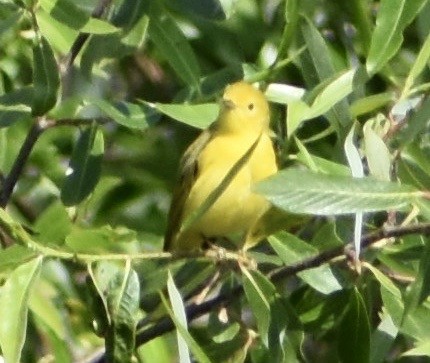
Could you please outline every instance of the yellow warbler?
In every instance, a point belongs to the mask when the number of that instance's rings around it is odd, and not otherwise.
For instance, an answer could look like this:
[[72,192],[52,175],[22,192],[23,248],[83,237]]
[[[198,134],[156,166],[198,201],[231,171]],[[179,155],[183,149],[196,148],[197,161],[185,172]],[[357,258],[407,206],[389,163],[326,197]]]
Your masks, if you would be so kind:
[[[268,103],[261,92],[246,82],[238,82],[227,86],[223,95],[219,115],[216,121],[191,144],[182,157],[180,168],[180,181],[174,194],[168,218],[168,224],[163,250],[182,252],[199,249],[205,241],[218,237],[226,237],[240,233],[246,236],[269,208],[269,204],[262,196],[252,193],[251,188],[253,184],[273,174],[278,170],[269,127],[270,116]],[[224,181],[228,172],[232,178],[212,205],[188,226],[183,225],[184,221],[198,211],[214,190]],[[249,248],[248,242],[244,247],[245,239],[243,238],[240,247]],[[234,167],[239,168],[232,173]]]

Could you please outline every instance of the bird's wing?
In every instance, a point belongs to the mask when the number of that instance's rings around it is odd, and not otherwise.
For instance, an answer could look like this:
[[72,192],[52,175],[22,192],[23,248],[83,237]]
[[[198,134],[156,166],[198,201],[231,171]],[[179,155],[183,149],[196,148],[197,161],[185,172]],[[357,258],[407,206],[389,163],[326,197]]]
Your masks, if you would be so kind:
[[165,236],[163,250],[166,251],[171,250],[173,242],[183,223],[183,216],[184,206],[193,185],[199,173],[198,162],[198,158],[204,148],[212,137],[213,133],[213,127],[210,127],[202,132],[196,140],[188,147],[183,156],[180,163],[180,171],[179,180],[173,194],[171,205],[168,216],[168,223]]

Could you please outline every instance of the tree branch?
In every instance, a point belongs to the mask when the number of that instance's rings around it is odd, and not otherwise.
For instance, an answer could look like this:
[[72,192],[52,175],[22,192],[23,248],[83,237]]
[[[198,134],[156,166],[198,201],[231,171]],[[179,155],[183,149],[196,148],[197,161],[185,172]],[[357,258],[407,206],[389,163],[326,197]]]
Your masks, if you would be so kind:
[[[90,35],[89,33],[80,33],[74,42],[68,54],[65,59],[64,65],[66,70],[70,69],[71,66],[88,39]],[[92,18],[101,18],[106,12],[108,8],[112,2],[112,0],[100,0],[99,4],[96,6],[91,15]]]
[[4,208],[7,205],[14,188],[18,180],[22,173],[23,169],[30,154],[36,142],[44,129],[43,123],[43,119],[37,118],[28,133],[22,145],[11,169],[8,175],[4,179],[1,192],[0,199],[0,207]]
[[[272,282],[276,282],[308,269],[314,268],[328,262],[334,258],[350,254],[353,249],[353,243],[348,243],[347,245],[338,247],[325,251],[294,264],[274,269],[266,275]],[[398,237],[414,234],[430,235],[430,223],[424,223],[414,225],[385,228],[376,231],[363,236],[361,241],[361,245],[363,249],[368,247],[382,239]],[[204,302],[198,305],[192,304],[186,308],[187,320],[191,321],[205,314],[222,305],[227,305],[233,301],[238,295],[243,293],[243,289],[242,285],[238,285],[228,293],[222,293],[210,300]],[[143,344],[174,329],[174,324],[169,317],[164,317],[152,326],[138,334],[136,338],[136,345],[138,346]]]

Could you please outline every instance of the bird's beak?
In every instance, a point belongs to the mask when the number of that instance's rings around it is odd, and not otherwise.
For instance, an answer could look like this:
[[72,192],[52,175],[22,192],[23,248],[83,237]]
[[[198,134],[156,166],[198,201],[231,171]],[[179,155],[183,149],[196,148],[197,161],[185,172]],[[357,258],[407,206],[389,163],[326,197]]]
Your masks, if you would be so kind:
[[221,104],[223,109],[228,110],[234,109],[236,106],[233,101],[232,101],[228,99],[222,99]]

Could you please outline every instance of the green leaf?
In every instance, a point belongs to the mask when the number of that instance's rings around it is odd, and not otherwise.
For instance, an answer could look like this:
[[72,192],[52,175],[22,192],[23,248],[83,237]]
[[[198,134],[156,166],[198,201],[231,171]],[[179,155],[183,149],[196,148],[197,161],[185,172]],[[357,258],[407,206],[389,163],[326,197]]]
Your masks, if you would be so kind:
[[370,270],[381,285],[381,287],[394,296],[395,298],[399,299],[401,298],[401,294],[400,290],[396,287],[392,281],[380,271],[369,263],[365,263],[366,268]]
[[[334,65],[329,49],[323,37],[314,25],[309,19],[305,18],[300,28],[302,35],[307,46],[307,51],[300,57],[301,61],[300,66],[302,69],[302,73],[308,85],[315,86],[320,82],[324,82],[331,78],[335,75],[337,70]],[[346,100],[339,102],[344,97],[340,97],[333,105],[337,103],[331,110],[323,111],[327,112],[326,116],[335,130],[339,131],[339,127],[344,127],[350,124],[351,118]]]
[[374,177],[379,180],[385,181],[389,181],[391,178],[391,155],[389,150],[387,146],[380,136],[372,129],[372,120],[369,120],[365,125],[363,129],[364,133],[364,143],[365,153],[370,173]]
[[[181,297],[180,293],[175,284],[172,276],[170,271],[168,271],[167,287],[170,301],[172,308],[173,315],[175,316],[177,323],[183,327],[183,329],[187,330],[187,319],[184,304]],[[191,363],[190,354],[186,341],[178,329],[177,334],[177,339],[179,355],[179,359],[180,363]]]
[[156,11],[152,14],[148,30],[150,38],[156,47],[176,73],[178,77],[188,85],[192,86],[196,90],[200,90],[200,70],[197,60],[191,47],[181,30],[173,19],[164,12],[161,14]]
[[109,282],[106,294],[106,300],[111,323],[106,338],[106,354],[108,362],[129,363],[133,362],[133,357],[135,345],[136,329],[139,308],[140,290],[139,279],[137,274],[130,266],[130,262],[127,262],[125,270],[115,274]]
[[126,261],[124,269],[120,264],[104,261],[97,264],[94,270],[91,265],[88,270],[92,280],[90,287],[92,294],[98,294],[98,297],[92,296],[92,306],[98,325],[99,333],[106,336],[105,343],[107,361],[118,363],[122,362],[129,363],[133,361],[140,296],[140,285],[138,275],[131,267],[130,261]]
[[114,228],[108,225],[97,228],[92,228],[82,229],[75,227],[72,231],[66,238],[66,244],[74,253],[92,254],[115,253],[123,253],[127,251],[127,244],[136,241],[136,232],[120,226]]
[[[343,72],[327,85],[318,95],[313,102],[308,114],[305,118],[314,118],[321,115],[325,113],[335,105],[347,96],[353,91],[353,80],[357,70],[353,69],[348,71]],[[342,120],[343,124],[347,121]],[[348,122],[349,124],[349,117]]]
[[372,36],[371,43],[366,65],[369,74],[377,73],[395,54],[401,46],[403,39],[403,32],[406,27],[415,17],[426,2],[425,0],[416,0],[412,1],[406,0],[382,0],[380,6],[376,21],[376,26]]
[[30,260],[34,259],[36,257],[36,253],[28,248],[18,244],[14,244],[14,245],[6,249],[0,249],[0,274],[11,269],[14,269]]
[[170,283],[168,280],[168,291],[172,306],[176,311],[172,311],[163,295],[161,294],[162,301],[165,307],[173,321],[177,330],[181,337],[179,347],[182,352],[181,358],[188,362],[189,354],[185,352],[189,347],[198,362],[206,363],[210,363],[211,361],[189,332],[186,323],[186,317],[184,321],[184,313],[185,313],[182,299],[171,275],[169,271]]
[[117,104],[113,104],[103,99],[98,98],[96,99],[92,99],[87,101],[90,106],[94,105],[100,109],[103,114],[111,118],[116,122],[124,126],[134,129],[144,130],[150,125],[158,121],[159,117],[158,113],[154,108],[147,104],[142,102],[137,104],[123,101]]
[[86,12],[77,6],[74,2],[66,0],[40,0],[39,3],[42,9],[48,13],[55,19],[59,22],[75,30],[79,30],[89,21],[90,15]]
[[370,351],[370,356],[369,363],[382,363],[386,361],[386,358],[390,351],[396,337],[397,337],[398,331],[391,318],[386,312],[384,312],[381,321],[376,329],[372,334],[371,338]]
[[242,268],[244,290],[254,316],[257,322],[259,333],[264,344],[268,347],[268,336],[271,319],[270,308],[271,303],[275,296],[276,290],[272,283],[263,275],[256,270],[250,271],[245,268]]
[[55,287],[45,279],[39,279],[36,284],[33,291],[29,299],[29,308],[32,314],[33,314],[47,327],[51,330],[52,334],[56,335],[58,339],[64,340],[67,339],[67,329],[66,318],[63,313],[63,312],[56,304],[56,300],[61,298],[55,289]]
[[68,174],[61,190],[61,200],[66,206],[75,205],[79,203],[87,197],[93,190],[99,180],[104,149],[104,143],[102,131],[98,129],[97,124],[94,123],[91,127],[86,128],[81,134],[76,144],[70,161]]
[[407,77],[402,92],[402,98],[408,97],[411,89],[415,82],[418,77],[427,66],[430,56],[430,33],[423,44]]
[[31,108],[31,102],[33,95],[33,87],[25,87],[14,91],[10,92],[0,96],[0,128],[9,126],[16,122],[21,121],[27,120],[30,118]]
[[0,314],[1,318],[0,331],[0,345],[2,350],[2,354],[6,363],[17,363],[20,361],[21,351],[25,340],[27,327],[28,301],[32,286],[38,277],[42,263],[42,257],[39,256],[28,262],[17,267],[8,277],[6,281],[0,290]]
[[415,347],[409,350],[402,354],[403,357],[414,356],[425,356],[430,357],[430,340],[428,340],[421,342],[417,343]]
[[353,118],[372,112],[387,105],[395,101],[395,96],[396,96],[394,92],[384,92],[360,98],[356,100],[351,104],[350,109]]
[[38,232],[36,236],[38,241],[41,241],[50,244],[63,244],[66,236],[70,233],[72,227],[72,223],[63,204],[57,200],[45,210],[39,217],[34,225],[34,229]]
[[[344,148],[348,163],[350,167],[352,176],[356,178],[362,178],[364,175],[364,169],[362,163],[360,154],[357,148],[354,143],[354,139],[356,124],[354,124],[347,136],[344,143]],[[361,249],[362,223],[363,225],[363,212],[358,212],[355,217],[354,226],[354,246],[356,253],[357,258],[360,255]]]
[[255,189],[257,193],[264,195],[269,201],[279,208],[289,212],[320,215],[327,215],[350,214],[360,212],[373,212],[377,211],[402,208],[421,196],[421,192],[412,187],[389,182],[378,181],[371,178],[353,178],[315,173],[308,171],[291,168],[282,170],[273,176],[259,183]]
[[111,24],[103,20],[95,18],[89,18],[88,22],[79,30],[82,32],[93,34],[108,34],[112,33],[117,32],[120,30]]
[[57,100],[58,91],[60,83],[59,72],[53,51],[46,39],[42,36],[39,42],[34,45],[33,50],[33,76],[34,90],[32,104],[32,116],[39,116],[43,115],[53,108]]
[[339,355],[341,362],[358,363],[368,362],[370,353],[370,330],[368,314],[362,297],[358,290],[355,287],[351,292],[348,308],[343,318],[339,328],[338,349]]
[[41,33],[48,41],[52,46],[52,48],[58,50],[62,54],[66,54],[70,49],[73,43],[77,37],[79,33],[78,31],[73,29],[61,22],[52,17],[50,14],[44,11],[42,7],[38,7],[36,13],[36,17],[39,28]]
[[[332,81],[323,87],[310,106],[302,100],[294,100],[288,104],[287,115],[287,128],[289,137],[293,134],[303,121],[315,118],[326,113],[331,109],[339,102],[351,93],[353,89],[353,82],[356,70],[350,70],[346,72],[343,72]],[[350,119],[348,116],[348,124]],[[342,117],[343,122],[345,122]]]
[[[307,258],[318,254],[318,250],[306,242],[291,234],[286,232],[280,232],[275,235],[268,238],[271,246],[286,265],[291,265],[299,262]],[[321,293],[327,295],[342,289],[342,286],[332,271],[329,265],[324,264],[318,267],[306,270],[297,274],[302,280]]]
[[219,112],[219,105],[214,103],[200,104],[196,105],[182,104],[165,104],[157,103],[153,105],[157,110],[166,115],[176,120],[197,128],[204,129],[206,128],[216,119]]

